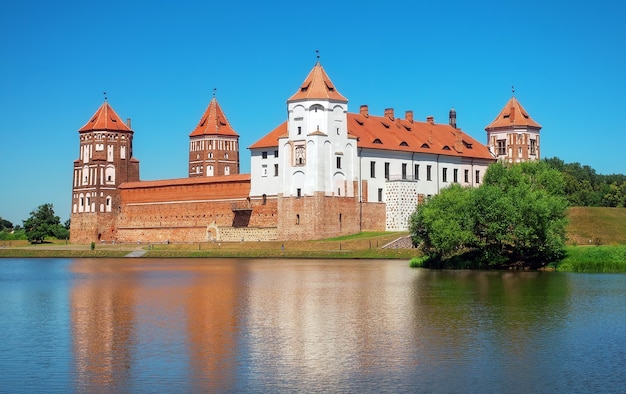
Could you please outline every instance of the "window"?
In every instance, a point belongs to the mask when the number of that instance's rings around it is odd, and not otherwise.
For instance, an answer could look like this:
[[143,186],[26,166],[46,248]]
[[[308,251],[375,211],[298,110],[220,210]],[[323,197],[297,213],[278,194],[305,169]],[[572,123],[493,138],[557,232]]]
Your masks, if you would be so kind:
[[208,158],[211,159],[213,158],[213,153],[211,152],[208,153]]
[[274,176],[277,177],[278,175],[278,164],[274,164]]
[[267,196],[268,195],[264,194],[262,196],[262,205],[266,205],[267,201]]
[[224,156],[225,159],[228,159],[229,158],[229,154],[227,153],[225,153]]
[[383,190],[382,188],[378,188],[378,202],[382,202],[383,200]]
[[336,161],[337,169],[341,169],[341,157],[336,157]]
[[279,153],[278,150],[274,150],[274,157],[277,158],[279,157]]
[[467,170],[464,170],[464,181],[465,183],[469,183],[469,170],[465,169]]
[[303,145],[296,145],[295,148],[295,165],[297,166],[301,166],[305,165],[305,146]]
[[414,178],[415,180],[419,180],[419,164],[415,164],[414,167]]
[[262,176],[265,177],[269,174],[268,173],[267,165],[263,165],[262,168]]
[[296,225],[299,225],[300,223],[300,216],[298,213],[296,216]]
[[301,188],[297,188],[297,197],[301,197]]
[[480,183],[480,171],[478,170],[476,170],[475,175],[475,182],[476,184]]
[[536,155],[536,139],[530,139],[530,154],[532,155]]
[[370,176],[371,178],[375,178],[375,161],[371,161],[370,164]]
[[402,179],[405,180],[407,179],[407,165],[406,163],[402,163]]
[[427,181],[431,181],[432,180],[431,175],[432,166],[431,165],[427,165],[427,170],[426,168],[427,172],[426,177],[427,177]]
[[301,135],[302,129],[301,131],[301,126],[298,126],[297,129],[297,134],[300,135]]
[[390,167],[390,163],[386,162],[385,164],[384,162],[385,179],[388,180],[389,180]]
[[263,152],[262,153],[262,159],[267,159],[267,152],[265,151]]
[[453,169],[453,181],[454,183],[458,183],[458,169]]
[[497,139],[497,144],[496,153],[498,156],[502,155],[506,155],[506,140],[502,139],[498,140]]
[[447,168],[443,168],[442,171],[442,180],[443,182],[447,182]]

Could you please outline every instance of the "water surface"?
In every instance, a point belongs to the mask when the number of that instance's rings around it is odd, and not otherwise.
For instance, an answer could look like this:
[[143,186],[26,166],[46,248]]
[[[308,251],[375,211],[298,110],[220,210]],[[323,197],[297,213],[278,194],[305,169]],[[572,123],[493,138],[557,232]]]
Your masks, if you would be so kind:
[[142,259],[0,259],[0,392],[296,392],[597,392],[626,392],[626,274],[576,274],[529,272],[439,271],[409,268],[406,261],[364,260]]

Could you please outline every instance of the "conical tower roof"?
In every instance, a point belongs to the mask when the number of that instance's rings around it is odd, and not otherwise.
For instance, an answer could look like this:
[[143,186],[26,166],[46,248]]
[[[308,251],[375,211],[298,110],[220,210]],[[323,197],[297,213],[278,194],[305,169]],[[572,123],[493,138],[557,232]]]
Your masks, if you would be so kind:
[[238,136],[238,135],[231,126],[218,103],[215,97],[213,97],[195,129],[191,132],[190,136],[213,135],[221,135]]
[[335,100],[348,102],[348,100],[335,89],[334,85],[328,76],[318,60],[296,93],[290,97],[288,101],[311,99]]
[[511,98],[501,111],[494,121],[484,129],[488,131],[498,128],[523,127],[540,128],[542,127],[530,117],[528,113],[513,95]]
[[108,103],[108,100],[104,102],[90,119],[78,132],[101,131],[122,131],[131,132],[132,130],[121,119]]

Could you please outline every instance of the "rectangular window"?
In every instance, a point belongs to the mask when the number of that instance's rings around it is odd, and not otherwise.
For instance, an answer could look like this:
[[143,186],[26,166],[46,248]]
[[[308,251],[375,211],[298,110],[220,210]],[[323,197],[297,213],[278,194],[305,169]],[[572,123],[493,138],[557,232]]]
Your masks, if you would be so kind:
[[443,168],[442,171],[442,180],[443,182],[447,182],[447,168]]
[[496,152],[498,156],[505,155],[506,155],[506,140],[504,139],[499,139],[501,140],[497,140],[497,145]]
[[415,180],[419,180],[419,164],[415,164],[414,169],[414,178]]
[[301,189],[299,188],[297,188],[297,197],[301,197]]
[[536,139],[530,139],[530,154],[532,155],[536,155]]
[[427,165],[427,170],[426,168],[427,172],[426,177],[427,177],[427,181],[431,181],[432,180],[431,173],[432,167],[431,165]]
[[301,135],[301,126],[298,126],[297,129],[297,134],[300,135]]
[[464,181],[465,183],[469,183],[469,171],[470,170],[466,169],[464,171]]
[[407,165],[406,163],[402,163],[402,179],[405,180],[407,179]]
[[278,164],[274,164],[274,176],[277,177],[278,175]]
[[378,188],[378,202],[382,202],[383,201],[382,196],[383,198],[383,190],[382,188]]
[[476,170],[475,175],[475,183],[478,184],[480,183],[480,171],[478,170]]
[[278,152],[278,150],[275,150],[274,153],[274,157],[277,158],[279,157]]
[[337,169],[341,169],[341,157],[337,157],[336,160]]
[[453,169],[453,181],[454,183],[458,183],[458,169]]
[[267,159],[267,152],[265,151],[263,152],[262,153],[262,159]]
[[263,165],[262,168],[262,176],[265,177],[269,174],[268,173],[267,165]]
[[375,161],[371,161],[370,164],[370,176],[371,178],[375,178]]
[[390,163],[386,162],[385,164],[384,162],[385,179],[388,180],[389,180],[390,174]]

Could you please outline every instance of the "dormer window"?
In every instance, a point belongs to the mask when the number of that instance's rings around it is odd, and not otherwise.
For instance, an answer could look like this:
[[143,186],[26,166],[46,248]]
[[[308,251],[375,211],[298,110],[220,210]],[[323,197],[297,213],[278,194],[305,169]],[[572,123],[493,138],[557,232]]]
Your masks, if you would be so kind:
[[402,141],[399,145],[400,146],[404,146],[408,147],[409,146],[407,142],[406,141]]
[[430,148],[428,144],[426,143],[425,143],[421,145],[421,148],[429,149]]
[[380,139],[376,138],[377,139],[374,139],[373,143],[376,144],[382,144],[382,141]]
[[448,151],[450,150],[450,147],[446,145],[441,149]]
[[390,127],[389,124],[385,123],[386,122],[381,122],[381,123],[385,128],[389,128]]

